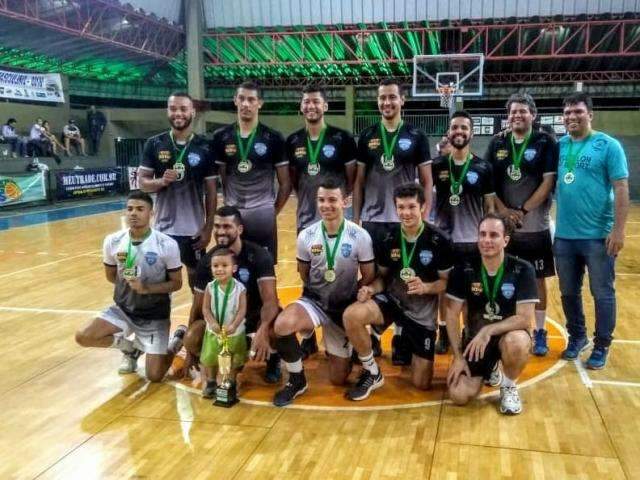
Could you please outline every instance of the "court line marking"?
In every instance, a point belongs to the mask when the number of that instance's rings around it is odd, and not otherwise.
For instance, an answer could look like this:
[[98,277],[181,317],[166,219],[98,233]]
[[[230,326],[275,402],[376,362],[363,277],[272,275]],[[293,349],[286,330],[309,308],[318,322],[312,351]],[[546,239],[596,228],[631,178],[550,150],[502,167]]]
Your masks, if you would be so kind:
[[597,384],[613,386],[629,387],[633,387],[640,388],[640,383],[638,382],[615,381],[611,380],[592,380],[592,384]]
[[0,275],[0,278],[4,278],[13,275],[30,271],[36,269],[56,264],[67,261],[72,259],[81,257],[85,256],[89,256],[99,251],[100,250],[92,250],[84,253],[66,257],[65,258],[30,267],[16,271],[11,272]]
[[[14,218],[29,215],[41,214],[74,209],[94,206],[95,205],[108,205],[118,203],[122,203],[124,206],[126,199],[124,198],[121,200],[114,200],[92,203],[94,202],[89,202],[78,205],[69,206],[37,211],[21,213],[17,213],[13,215],[0,216],[0,220],[3,219]],[[113,213],[111,212],[98,212],[101,213]],[[47,221],[42,223],[48,223]],[[626,223],[632,223],[631,221]]]
[[616,273],[616,276],[640,276],[640,273]]
[[[618,339],[614,339],[613,338],[612,343],[627,344],[636,345],[640,345],[640,340],[632,340]],[[551,335],[546,338],[553,339],[557,339],[564,338],[564,337],[556,335]]]
[[577,357],[573,362],[578,373],[584,385],[589,389],[593,388],[593,382],[589,376],[587,370],[582,364],[580,357]]

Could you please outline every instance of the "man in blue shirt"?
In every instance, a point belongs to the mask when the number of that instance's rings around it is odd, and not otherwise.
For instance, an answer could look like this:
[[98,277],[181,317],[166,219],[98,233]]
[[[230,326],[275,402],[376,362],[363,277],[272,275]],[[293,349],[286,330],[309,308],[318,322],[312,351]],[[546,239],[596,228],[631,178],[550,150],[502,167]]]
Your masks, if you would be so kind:
[[595,304],[595,327],[594,348],[586,364],[589,369],[602,369],[605,365],[616,321],[616,303],[614,286],[615,272],[615,258],[623,246],[625,234],[624,230],[629,207],[628,168],[625,154],[619,142],[606,134],[592,130],[593,108],[592,99],[583,93],[576,93],[563,100],[563,116],[568,135],[560,140],[560,157],[557,180],[557,212],[554,251],[559,279],[563,309],[566,319],[569,338],[568,346],[562,355],[564,359],[574,360],[588,345],[581,291],[585,267],[588,271],[590,288]]

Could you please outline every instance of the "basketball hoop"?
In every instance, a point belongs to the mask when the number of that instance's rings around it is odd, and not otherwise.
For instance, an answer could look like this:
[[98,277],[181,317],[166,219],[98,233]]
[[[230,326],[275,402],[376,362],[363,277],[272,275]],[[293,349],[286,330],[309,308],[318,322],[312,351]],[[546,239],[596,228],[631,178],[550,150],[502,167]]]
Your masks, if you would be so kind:
[[436,88],[440,96],[440,106],[443,108],[449,108],[451,105],[453,97],[456,91],[455,86],[451,85],[444,85]]

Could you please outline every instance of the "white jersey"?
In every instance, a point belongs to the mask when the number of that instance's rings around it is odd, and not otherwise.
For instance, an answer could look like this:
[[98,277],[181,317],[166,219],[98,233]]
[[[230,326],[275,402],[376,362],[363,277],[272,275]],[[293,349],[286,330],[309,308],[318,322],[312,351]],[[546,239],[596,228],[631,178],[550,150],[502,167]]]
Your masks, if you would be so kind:
[[[106,265],[117,267],[117,276],[114,294],[114,302],[135,322],[145,322],[151,320],[168,320],[170,311],[170,294],[152,294],[142,295],[133,291],[123,276],[125,266],[123,257],[127,254],[130,238],[128,229],[108,235],[105,239],[103,246],[103,260]],[[146,284],[154,284],[166,282],[168,277],[166,273],[181,269],[181,263],[178,243],[170,237],[151,228],[150,234],[140,243],[132,243],[131,251],[134,256],[139,278]]]
[[[234,283],[228,299],[225,314],[222,323],[223,326],[227,326],[232,323],[236,316],[239,308],[241,294],[246,291],[246,289],[243,284],[232,277],[230,281]],[[207,289],[211,296],[210,309],[215,320],[220,324],[220,321],[217,317],[215,306],[215,300],[214,281],[207,283]],[[220,312],[221,311],[225,292],[220,286],[217,286],[219,307]],[[245,330],[244,318],[242,322],[234,332],[233,336],[244,334]]]
[[[336,279],[332,282],[327,282],[324,277],[327,268],[327,259],[321,225],[323,221],[318,221],[300,232],[297,241],[297,260],[310,264],[309,277],[303,288],[303,296],[313,301],[328,313],[341,312],[356,299],[358,284],[359,264],[373,262],[374,258],[371,238],[366,230],[349,220],[345,220],[344,230],[335,254],[335,268]],[[328,246],[332,249],[336,241],[335,237],[328,237]]]

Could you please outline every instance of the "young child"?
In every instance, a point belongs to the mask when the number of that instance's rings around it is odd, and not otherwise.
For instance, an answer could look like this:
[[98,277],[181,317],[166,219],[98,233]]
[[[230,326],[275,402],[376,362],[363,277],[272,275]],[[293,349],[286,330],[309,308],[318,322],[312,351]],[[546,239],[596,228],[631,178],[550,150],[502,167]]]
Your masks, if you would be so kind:
[[232,355],[232,368],[231,377],[235,382],[235,377],[239,368],[244,365],[247,355],[247,348],[245,336],[246,290],[242,283],[234,279],[233,275],[237,269],[235,254],[228,248],[220,247],[213,252],[211,259],[211,266],[214,280],[208,284],[204,294],[203,305],[203,314],[206,324],[200,357],[204,398],[213,398],[217,384],[222,378],[217,378],[218,356],[223,348],[219,335],[224,327],[228,336],[229,350]]

